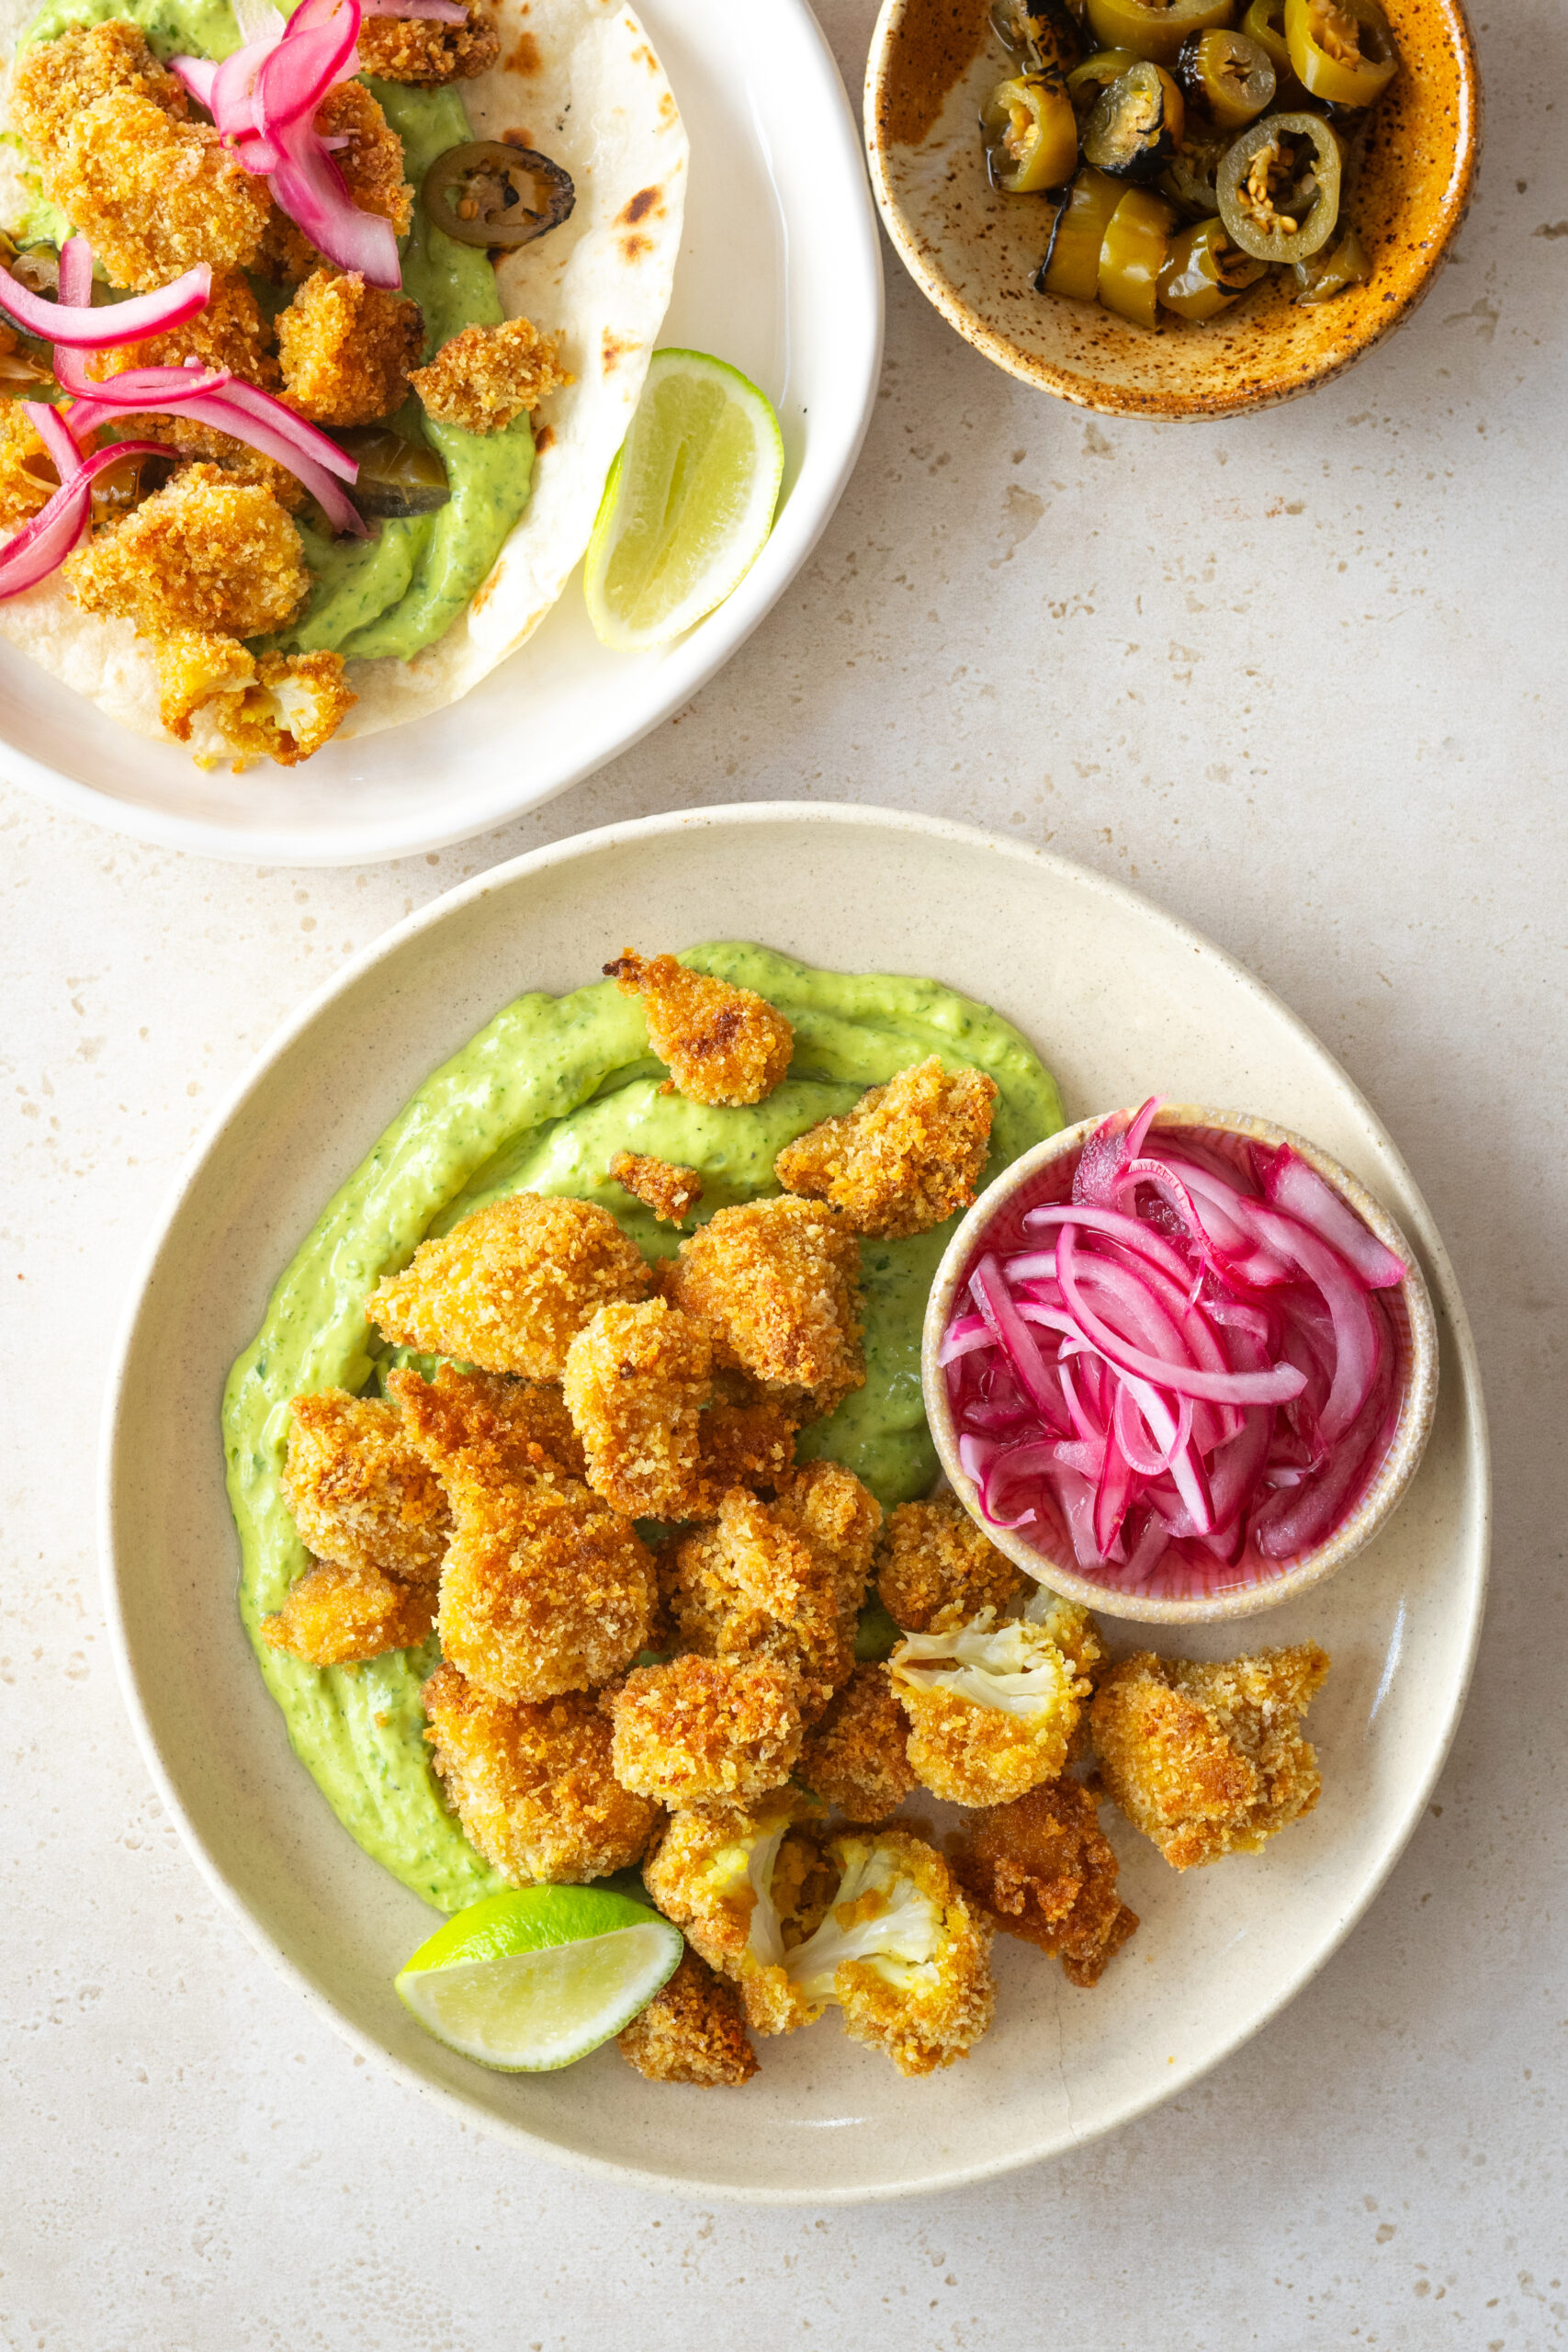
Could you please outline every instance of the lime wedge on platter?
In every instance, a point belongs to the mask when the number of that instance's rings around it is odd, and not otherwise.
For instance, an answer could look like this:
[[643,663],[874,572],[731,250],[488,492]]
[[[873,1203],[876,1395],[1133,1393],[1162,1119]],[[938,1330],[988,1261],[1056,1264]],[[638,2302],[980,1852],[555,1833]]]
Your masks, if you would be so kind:
[[679,1964],[684,1942],[679,1930],[645,1905],[607,1888],[543,1885],[494,1895],[456,1915],[417,1951],[395,1980],[395,1990],[422,2027],[448,2047],[492,2070],[546,2072],[576,2063],[620,2030],[649,2002]]
[[762,392],[738,370],[705,354],[667,348],[654,353],[632,424],[609,474],[587,553],[584,586],[589,615],[601,640],[616,650],[637,650],[664,644],[685,631],[729,594],[753,563],[772,528],[783,475],[784,451],[777,416]]

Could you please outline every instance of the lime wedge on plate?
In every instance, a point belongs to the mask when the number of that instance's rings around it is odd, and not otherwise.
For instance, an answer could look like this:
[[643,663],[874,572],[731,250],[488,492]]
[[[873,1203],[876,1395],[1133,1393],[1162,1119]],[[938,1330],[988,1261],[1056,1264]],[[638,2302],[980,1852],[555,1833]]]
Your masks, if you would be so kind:
[[782,480],[784,451],[777,417],[764,395],[734,368],[701,353],[670,348],[654,353],[628,435],[611,468],[587,553],[584,586],[590,617],[601,640],[615,650],[636,650],[665,643],[683,632],[730,594],[757,558],[771,530]]
[[421,2025],[443,2043],[481,2064],[502,2071],[547,2071],[565,2066],[586,2055],[631,2021],[675,1972],[684,1945],[680,1931],[645,1905],[604,1888],[539,1886],[491,1896],[453,1917],[415,1953],[394,1982],[396,1991]]

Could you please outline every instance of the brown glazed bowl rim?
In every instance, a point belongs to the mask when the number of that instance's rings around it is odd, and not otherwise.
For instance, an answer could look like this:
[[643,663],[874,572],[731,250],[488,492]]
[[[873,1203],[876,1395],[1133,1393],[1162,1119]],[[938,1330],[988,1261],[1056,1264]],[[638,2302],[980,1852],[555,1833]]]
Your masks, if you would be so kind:
[[[895,184],[889,160],[888,95],[905,22],[912,10],[931,7],[937,0],[882,0],[867,62],[863,99],[863,129],[872,185],[884,225],[905,267],[947,322],[985,357],[1023,381],[1100,414],[1141,416],[1159,422],[1213,421],[1262,410],[1316,390],[1346,370],[1411,316],[1430,289],[1473,196],[1483,141],[1483,96],[1473,36],[1462,0],[1386,0],[1397,36],[1406,12],[1430,11],[1453,58],[1456,82],[1452,153],[1440,187],[1409,225],[1416,253],[1396,294],[1385,294],[1375,309],[1361,309],[1349,331],[1336,336],[1328,320],[1320,356],[1270,379],[1231,380],[1216,367],[1213,385],[1196,391],[1160,382],[1157,362],[1151,369],[1152,387],[1142,390],[1023,349],[977,309],[930,251]],[[1159,339],[1146,337],[1156,356]]]
[[1438,1345],[1432,1303],[1416,1254],[1395,1221],[1352,1173],[1310,1140],[1263,1118],[1197,1105],[1166,1102],[1154,1116],[1153,1128],[1206,1128],[1274,1147],[1288,1143],[1336,1191],[1409,1270],[1402,1282],[1384,1295],[1403,1311],[1405,1385],[1393,1433],[1377,1474],[1350,1513],[1325,1541],[1277,1575],[1260,1582],[1189,1599],[1141,1596],[1097,1582],[1030,1544],[1016,1531],[995,1526],[983,1516],[976,1487],[960,1463],[945,1375],[937,1360],[960,1281],[986,1231],[1042,1170],[1077,1152],[1109,1114],[1102,1113],[1065,1128],[1014,1160],[977,1199],[948,1243],[930,1294],[922,1334],[921,1374],[927,1418],[943,1472],[955,1495],[991,1543],[1030,1576],[1068,1600],[1114,1617],[1152,1623],[1227,1623],[1283,1605],[1328,1579],[1368,1544],[1390,1517],[1416,1472],[1434,1422],[1438,1376]]

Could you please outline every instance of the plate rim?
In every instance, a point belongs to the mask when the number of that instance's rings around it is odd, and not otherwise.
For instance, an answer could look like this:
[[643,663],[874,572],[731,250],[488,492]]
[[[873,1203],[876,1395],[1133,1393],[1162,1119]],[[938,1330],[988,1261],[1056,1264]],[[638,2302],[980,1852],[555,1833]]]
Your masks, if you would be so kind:
[[[261,863],[319,870],[391,862],[481,837],[518,820],[611,765],[705,689],[765,619],[799,575],[837,509],[856,465],[875,409],[884,356],[886,297],[879,224],[856,112],[825,33],[807,0],[770,0],[795,19],[806,52],[814,55],[822,88],[818,130],[834,140],[857,198],[852,216],[840,216],[843,247],[858,259],[863,282],[853,316],[860,322],[858,397],[845,400],[837,427],[814,424],[812,432],[825,431],[828,469],[808,505],[799,501],[799,480],[793,484],[761,552],[735,591],[673,647],[662,691],[649,714],[616,741],[520,802],[453,825],[432,814],[398,827],[389,826],[373,844],[350,837],[352,820],[302,840],[287,827],[246,830],[118,799],[49,765],[0,734],[0,777],[65,815],[117,835],[235,865]],[[581,557],[568,577],[558,603],[570,594],[581,572]],[[844,333],[844,356],[855,357],[855,346]],[[71,693],[41,670],[39,676]]]
[[[1379,1895],[1413,1835],[1454,1742],[1472,1677],[1488,1589],[1493,1509],[1488,1422],[1477,1350],[1453,1266],[1423,1193],[1370,1102],[1308,1024],[1230,952],[1132,886],[1049,850],[942,817],[856,802],[759,801],[667,812],[593,829],[524,854],[455,886],[376,938],[307,996],[227,1091],[174,1175],[133,1269],[112,1347],[101,1415],[96,1482],[100,1580],[107,1637],[121,1697],[155,1789],[199,1873],[259,1953],[358,2054],[468,2126],[571,2171],[686,2199],[799,2209],[887,2202],[979,2185],[1090,2145],[1202,2079],[1275,2018],[1334,1956]],[[1469,1622],[1445,1720],[1423,1771],[1413,1779],[1376,1868],[1320,1946],[1278,1986],[1271,2003],[1197,2063],[1130,2096],[1065,2145],[1037,2146],[881,2187],[778,2188],[668,2174],[642,2165],[611,2163],[503,2120],[423,2075],[349,2019],[260,1924],[191,1819],[159,1751],[142,1697],[121,1601],[115,1520],[120,1430],[138,1328],[192,1188],[236,1114],[326,1009],[409,942],[480,898],[527,876],[663,835],[802,822],[913,832],[1049,874],[1066,887],[1088,889],[1164,926],[1183,945],[1213,957],[1320,1055],[1379,1135],[1416,1208],[1410,1220],[1452,1333],[1478,1555],[1467,1582]]]

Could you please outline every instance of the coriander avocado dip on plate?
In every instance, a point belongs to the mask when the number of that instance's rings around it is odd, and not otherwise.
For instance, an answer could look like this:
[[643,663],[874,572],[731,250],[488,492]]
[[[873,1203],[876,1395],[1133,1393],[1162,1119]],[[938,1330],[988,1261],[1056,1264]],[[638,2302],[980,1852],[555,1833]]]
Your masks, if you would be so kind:
[[[983,1070],[998,1087],[986,1181],[1063,1124],[1056,1084],[1018,1031],[989,1009],[930,979],[818,971],[762,946],[728,942],[684,951],[682,964],[761,995],[794,1024],[795,1055],[784,1084],[753,1108],[709,1106],[664,1090],[664,1065],[651,1057],[642,1006],[604,979],[561,996],[521,995],[428,1079],[328,1206],[276,1286],[261,1329],[230,1374],[223,1415],[230,1492],[244,1558],[239,1604],[264,1677],[286,1717],[294,1747],[355,1840],[426,1901],[452,1911],[502,1887],[444,1804],[429,1759],[420,1691],[440,1656],[434,1642],[347,1667],[311,1668],[264,1643],[256,1631],[309,1562],[279,1486],[292,1397],[316,1390],[376,1388],[405,1351],[388,1349],[366,1316],[365,1300],[378,1279],[405,1266],[419,1243],[513,1192],[570,1195],[602,1204],[648,1257],[672,1256],[680,1239],[607,1174],[612,1157],[626,1150],[697,1169],[704,1183],[698,1223],[725,1207],[778,1192],[773,1159],[787,1143],[927,1056]],[[956,1217],[912,1238],[862,1241],[866,1385],[800,1434],[799,1455],[846,1464],[886,1508],[928,1492],[938,1473],[920,1395],[919,1344],[926,1295]]]

